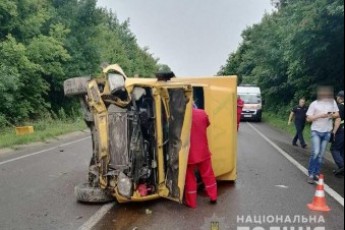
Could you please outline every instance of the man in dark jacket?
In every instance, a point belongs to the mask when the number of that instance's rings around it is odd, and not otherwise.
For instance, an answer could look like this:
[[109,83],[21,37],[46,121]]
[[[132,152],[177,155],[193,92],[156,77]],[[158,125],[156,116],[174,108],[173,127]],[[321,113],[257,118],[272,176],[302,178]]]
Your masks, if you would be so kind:
[[337,176],[343,176],[344,174],[344,91],[342,91],[338,93],[337,100],[340,113],[340,118],[336,119],[335,122],[334,126],[333,133],[334,138],[331,150],[334,160],[338,167],[339,168],[333,172]]
[[299,105],[292,109],[289,119],[289,123],[287,124],[291,125],[292,123],[293,118],[294,120],[294,121],[296,129],[296,134],[293,140],[293,145],[296,146],[299,139],[302,148],[306,148],[308,146],[307,145],[304,138],[304,130],[306,125],[306,121],[308,108],[306,105],[306,101],[303,97],[299,102]]
[[187,176],[186,174],[185,197],[185,202],[188,207],[195,208],[197,207],[197,181],[195,173],[198,169],[205,186],[206,191],[209,197],[212,204],[216,204],[217,200],[218,193],[217,188],[217,184],[211,161],[211,153],[209,149],[208,141],[207,136],[207,129],[210,125],[209,119],[205,111],[197,109],[193,109],[192,125],[191,134],[191,145],[188,163]]

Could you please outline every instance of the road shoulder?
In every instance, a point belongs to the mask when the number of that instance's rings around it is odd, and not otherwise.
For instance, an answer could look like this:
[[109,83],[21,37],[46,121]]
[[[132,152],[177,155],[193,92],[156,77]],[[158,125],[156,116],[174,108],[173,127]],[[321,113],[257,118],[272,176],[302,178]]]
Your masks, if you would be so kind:
[[54,138],[51,138],[44,142],[34,142],[29,144],[13,146],[12,148],[6,148],[0,149],[0,157],[9,155],[25,150],[25,151],[30,150],[35,150],[44,148],[48,148],[49,146],[58,144],[61,142],[82,138],[90,134],[90,130],[85,130],[81,131],[78,131],[58,136]]
[[[280,130],[265,123],[252,123],[252,125],[262,133],[267,136],[270,140],[280,148],[291,156],[295,160],[305,168],[308,168],[310,156],[310,149],[305,150],[301,148],[292,146],[290,136]],[[336,167],[333,160],[331,156],[327,156],[324,162],[323,169],[323,173],[326,177],[327,184],[334,190],[344,198],[344,178],[338,178],[333,175],[333,171]]]

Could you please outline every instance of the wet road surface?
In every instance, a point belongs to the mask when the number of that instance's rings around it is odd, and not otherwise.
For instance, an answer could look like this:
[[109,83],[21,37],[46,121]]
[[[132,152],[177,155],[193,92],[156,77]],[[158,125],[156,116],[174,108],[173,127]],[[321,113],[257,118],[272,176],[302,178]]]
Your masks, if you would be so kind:
[[[88,134],[84,134],[67,140],[63,140],[40,147],[35,147],[7,154],[0,154],[0,230],[76,230],[102,206],[90,206],[77,203],[73,194],[75,185],[87,179],[87,174],[89,159],[91,155],[91,142]],[[38,153],[43,150],[45,152],[27,157],[27,154]],[[69,146],[58,147],[67,143],[72,142]],[[86,137],[86,139],[79,140]]]
[[[292,218],[297,215],[307,217],[316,215],[325,219],[325,223],[320,225],[327,230],[339,230],[344,229],[344,208],[330,196],[326,197],[333,211],[326,214],[320,214],[309,211],[305,206],[312,200],[316,187],[308,185],[304,174],[293,165],[247,124],[243,124],[239,136],[239,179],[234,183],[219,183],[219,200],[217,205],[211,206],[205,194],[199,194],[199,209],[193,210],[167,200],[162,200],[146,203],[119,205],[114,206],[92,230],[185,230],[211,229],[211,222],[219,223],[220,229],[236,230],[240,226],[257,227],[258,225],[247,223],[238,223],[238,217],[271,216],[288,216]],[[76,230],[98,211],[101,206],[90,206],[77,203],[72,190],[76,184],[86,180],[88,162],[91,155],[91,143],[90,139],[79,140],[88,136],[84,135],[42,147],[36,147],[19,151],[9,154],[0,155],[0,230],[25,230],[29,229],[40,230]],[[308,162],[308,151],[293,147],[289,144],[291,140],[287,135],[264,124],[254,123],[255,127],[306,167]],[[334,166],[331,162],[327,162],[325,169],[326,183],[344,197],[344,180],[335,178],[330,174]],[[273,226],[292,226],[288,224],[265,224],[260,225],[266,229]],[[35,153],[43,149],[49,149],[43,153],[22,158],[28,154]],[[311,224],[294,224],[295,227],[319,226]],[[58,146],[73,141],[77,142],[59,148]]]
[[[212,206],[205,195],[200,195],[198,209],[192,210],[169,201],[161,200],[149,203],[118,205],[114,207],[94,229],[99,230],[194,230],[212,229],[211,222],[219,222],[221,229],[235,230],[239,227],[256,227],[260,226],[266,229],[276,226],[282,227],[286,226],[305,227],[309,226],[316,227],[323,227],[327,230],[339,230],[344,229],[344,208],[331,197],[327,197],[329,204],[333,209],[331,213],[321,214],[309,211],[306,206],[312,199],[315,192],[315,187],[307,184],[305,175],[272,147],[247,124],[243,124],[239,136],[239,179],[234,183],[220,183],[219,188],[219,198],[218,205]],[[297,215],[307,217],[311,216],[325,219],[325,224],[288,224],[248,224],[238,223],[238,218],[259,216],[263,218],[272,215],[276,216],[293,217]],[[308,157],[307,152],[285,146],[290,138],[264,124],[252,124],[258,129],[271,137],[276,143],[295,154],[304,154],[299,157],[305,161]],[[332,179],[337,183],[336,187],[344,186],[344,179]],[[152,214],[147,215],[146,210],[151,210]]]

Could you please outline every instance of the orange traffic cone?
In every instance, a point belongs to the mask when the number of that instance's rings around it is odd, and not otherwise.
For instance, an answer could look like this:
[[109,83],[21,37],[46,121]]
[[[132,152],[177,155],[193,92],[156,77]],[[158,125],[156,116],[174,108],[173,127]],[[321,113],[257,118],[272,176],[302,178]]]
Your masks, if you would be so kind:
[[313,202],[314,203],[308,204],[308,208],[312,211],[328,212],[332,210],[330,208],[327,204],[325,192],[324,187],[324,175],[320,175],[320,178],[319,183],[317,187],[315,196]]

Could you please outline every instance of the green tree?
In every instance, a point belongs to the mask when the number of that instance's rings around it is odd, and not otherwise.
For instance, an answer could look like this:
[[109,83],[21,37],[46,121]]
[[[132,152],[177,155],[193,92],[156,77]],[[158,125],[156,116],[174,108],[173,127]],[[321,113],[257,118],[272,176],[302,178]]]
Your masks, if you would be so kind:
[[39,65],[39,73],[42,79],[49,85],[49,89],[45,98],[50,108],[51,106],[54,111],[58,111],[63,105],[64,100],[63,91],[63,82],[66,76],[65,71],[63,65],[67,63],[70,59],[70,55],[68,53],[64,48],[62,43],[54,38],[41,35],[36,38],[28,45],[27,50],[27,55],[31,61]]
[[237,51],[231,55],[219,73],[226,74],[238,74],[245,83],[253,83],[261,86],[266,102],[266,108],[277,113],[285,114],[292,103],[302,96],[313,100],[315,89],[318,85],[332,85],[339,91],[344,85],[344,0],[317,0],[313,1],[295,0],[278,0],[274,2],[277,7],[276,11],[265,16],[260,23],[247,29],[243,33],[243,42]]
[[0,86],[2,101],[0,108],[0,113],[4,114],[14,122],[33,117],[44,111],[47,106],[44,96],[47,92],[48,88],[48,84],[40,77],[39,72],[40,66],[30,61],[27,55],[27,51],[24,45],[17,42],[13,37],[9,36],[5,42],[0,43],[0,58],[1,62],[0,65],[3,72],[1,71]]
[[0,41],[6,37],[9,32],[13,29],[14,25],[14,18],[18,16],[17,6],[15,2],[12,0],[4,0],[0,1]]
[[119,63],[129,76],[138,75],[142,77],[152,77],[158,68],[158,60],[153,57],[148,48],[143,48],[138,45],[135,35],[131,32],[129,20],[121,23],[113,12],[96,6],[97,0],[1,0],[0,6],[0,123],[4,124],[5,119],[15,123],[19,123],[29,119],[37,119],[51,111],[54,115],[64,110],[68,114],[74,114],[79,107],[75,102],[65,98],[63,92],[63,81],[69,78],[85,75],[96,75],[101,71],[100,64],[105,63]]

